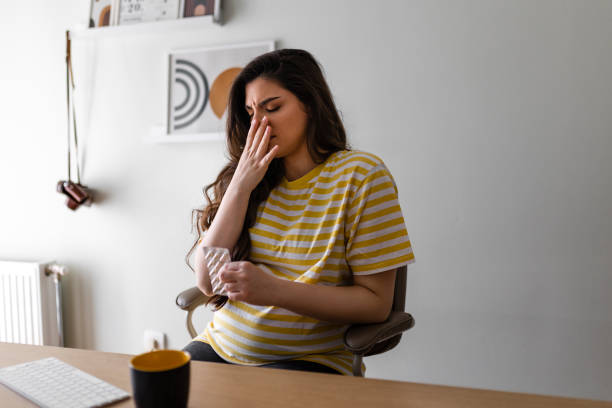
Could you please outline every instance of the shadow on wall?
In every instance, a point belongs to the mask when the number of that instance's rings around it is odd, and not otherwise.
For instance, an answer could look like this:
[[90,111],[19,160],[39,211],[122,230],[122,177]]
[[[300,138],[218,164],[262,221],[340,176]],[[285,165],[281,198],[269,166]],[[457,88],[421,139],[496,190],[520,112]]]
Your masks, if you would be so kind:
[[[92,289],[86,277],[77,273],[70,273],[62,280],[63,290],[63,307],[62,307],[64,326],[64,339],[65,347],[87,349],[95,349],[95,339],[92,304]],[[69,265],[70,270],[81,270],[76,265]]]

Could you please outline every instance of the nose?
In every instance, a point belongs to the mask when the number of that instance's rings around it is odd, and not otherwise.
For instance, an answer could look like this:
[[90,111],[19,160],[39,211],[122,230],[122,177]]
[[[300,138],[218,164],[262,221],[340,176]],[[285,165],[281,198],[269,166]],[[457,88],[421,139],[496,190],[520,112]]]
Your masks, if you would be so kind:
[[263,110],[261,109],[256,108],[253,114],[253,118],[257,120],[257,121],[261,121],[265,115],[264,114]]

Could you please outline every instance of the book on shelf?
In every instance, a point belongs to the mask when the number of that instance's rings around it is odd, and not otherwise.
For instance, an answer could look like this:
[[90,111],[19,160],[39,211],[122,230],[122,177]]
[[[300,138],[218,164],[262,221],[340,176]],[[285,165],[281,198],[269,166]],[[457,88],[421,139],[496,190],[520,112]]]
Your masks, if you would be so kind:
[[182,17],[192,17],[197,16],[212,15],[214,12],[215,4],[215,0],[184,0],[185,3],[182,12]]
[[108,26],[113,25],[113,20],[115,9],[115,0],[91,0],[90,6],[89,25],[90,28],[94,28]]

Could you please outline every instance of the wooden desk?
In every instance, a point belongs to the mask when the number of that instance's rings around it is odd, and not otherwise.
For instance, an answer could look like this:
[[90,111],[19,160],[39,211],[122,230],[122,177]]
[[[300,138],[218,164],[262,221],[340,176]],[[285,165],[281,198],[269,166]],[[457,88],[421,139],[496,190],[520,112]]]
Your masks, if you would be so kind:
[[[484,408],[525,407],[534,408],[612,408],[612,402],[585,400],[432,385],[393,381],[358,378],[334,375],[197,362],[192,362],[189,407],[260,407],[264,408],[281,407],[353,408],[402,407],[435,408],[457,407]],[[131,355],[63,348],[0,343],[0,367],[7,366],[52,356],[92,374],[131,393],[128,363]],[[0,400],[2,407],[29,407],[34,405],[4,386],[0,386]],[[133,407],[133,399],[128,399],[111,407]]]

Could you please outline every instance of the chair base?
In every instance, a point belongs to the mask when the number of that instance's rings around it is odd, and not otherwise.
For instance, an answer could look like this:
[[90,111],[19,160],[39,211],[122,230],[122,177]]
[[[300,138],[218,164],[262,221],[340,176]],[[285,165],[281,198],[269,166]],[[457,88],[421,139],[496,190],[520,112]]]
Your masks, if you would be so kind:
[[363,356],[358,354],[354,354],[353,357],[353,363],[352,367],[353,371],[353,376],[359,377],[363,377],[362,364]]

